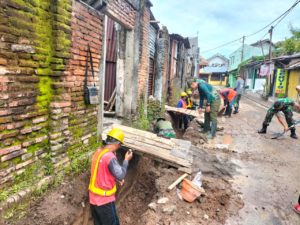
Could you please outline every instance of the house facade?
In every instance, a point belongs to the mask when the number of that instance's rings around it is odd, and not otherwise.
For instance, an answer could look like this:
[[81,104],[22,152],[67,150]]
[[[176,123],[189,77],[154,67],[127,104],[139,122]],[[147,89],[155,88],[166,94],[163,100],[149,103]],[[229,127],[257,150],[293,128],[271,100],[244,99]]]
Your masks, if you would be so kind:
[[[244,47],[239,48],[229,55],[229,67],[228,72],[229,70],[228,83],[232,86],[233,86],[236,80],[239,70],[238,72],[238,67],[241,63],[250,59],[254,57],[266,57],[269,53],[269,48],[271,43],[271,48],[273,52],[275,50],[275,46],[268,40],[263,40],[258,42],[257,42],[250,45],[244,43]],[[242,53],[242,49],[243,51],[243,56]],[[260,79],[259,77],[256,79]]]
[[227,76],[228,72],[229,60],[225,57],[223,55],[217,54],[207,59],[207,65],[200,69],[200,71],[199,78],[205,80],[209,83],[213,85],[221,86],[225,86],[227,82]]

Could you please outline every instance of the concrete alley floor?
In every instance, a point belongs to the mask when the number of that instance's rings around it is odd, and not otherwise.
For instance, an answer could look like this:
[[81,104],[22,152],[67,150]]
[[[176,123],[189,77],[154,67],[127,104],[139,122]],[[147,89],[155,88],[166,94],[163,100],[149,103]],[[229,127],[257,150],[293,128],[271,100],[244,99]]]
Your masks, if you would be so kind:
[[[227,153],[221,150],[216,153],[222,156],[227,155],[232,161],[238,165],[238,173],[232,180],[233,187],[240,193],[245,205],[236,215],[227,219],[226,224],[229,225],[300,225],[300,216],[295,213],[292,209],[293,204],[296,202],[300,193],[300,165],[299,161],[300,157],[300,126],[297,131],[299,140],[290,139],[289,134],[282,138],[277,140],[271,140],[272,134],[282,131],[282,128],[275,117],[274,117],[266,135],[259,135],[257,132],[261,127],[267,109],[261,105],[243,97],[240,113],[225,120],[222,124],[225,128],[224,135],[217,138],[214,143],[231,142],[230,149],[234,151]],[[300,117],[297,114],[295,118]]]

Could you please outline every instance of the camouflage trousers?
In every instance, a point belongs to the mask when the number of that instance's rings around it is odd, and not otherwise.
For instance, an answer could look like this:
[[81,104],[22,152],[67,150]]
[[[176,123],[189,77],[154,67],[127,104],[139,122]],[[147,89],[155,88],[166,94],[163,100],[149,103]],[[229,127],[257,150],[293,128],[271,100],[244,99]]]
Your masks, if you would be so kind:
[[[293,114],[292,110],[288,108],[288,109],[281,111],[284,113],[286,121],[289,127],[293,125],[294,121],[293,118]],[[263,123],[263,126],[269,126],[270,123],[273,117],[277,112],[271,109],[268,110]],[[295,131],[295,128],[292,128],[291,131]]]

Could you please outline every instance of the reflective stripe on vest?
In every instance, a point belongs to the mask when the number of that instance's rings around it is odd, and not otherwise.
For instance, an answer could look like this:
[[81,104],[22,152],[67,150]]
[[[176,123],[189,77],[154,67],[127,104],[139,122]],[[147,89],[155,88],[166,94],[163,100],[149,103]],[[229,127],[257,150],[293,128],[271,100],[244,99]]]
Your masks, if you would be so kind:
[[97,157],[97,159],[95,164],[94,166],[92,161],[92,163],[91,180],[90,178],[89,190],[93,193],[102,196],[110,196],[116,193],[116,185],[110,190],[104,190],[98,187],[96,187],[96,181],[98,169],[99,163],[103,155],[110,151],[107,149],[105,149],[101,151]]
[[187,98],[187,103],[188,101],[187,108],[192,108],[193,104],[191,98]]

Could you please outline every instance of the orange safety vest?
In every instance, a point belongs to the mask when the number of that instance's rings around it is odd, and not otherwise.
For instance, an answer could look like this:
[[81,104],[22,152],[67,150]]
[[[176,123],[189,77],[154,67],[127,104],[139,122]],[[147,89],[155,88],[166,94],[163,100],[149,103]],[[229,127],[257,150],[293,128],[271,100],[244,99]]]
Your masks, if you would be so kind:
[[187,106],[186,102],[182,99],[178,100],[181,101],[182,105],[182,108],[186,109],[187,107]]
[[109,190],[104,190],[98,187],[97,188],[96,182],[97,174],[100,162],[101,159],[103,155],[109,152],[109,150],[108,149],[105,149],[101,150],[97,150],[96,153],[94,153],[92,160],[91,171],[91,175],[90,179],[89,190],[93,193],[102,196],[110,196],[115,194],[117,189],[116,190],[116,185],[114,184],[113,188]]

